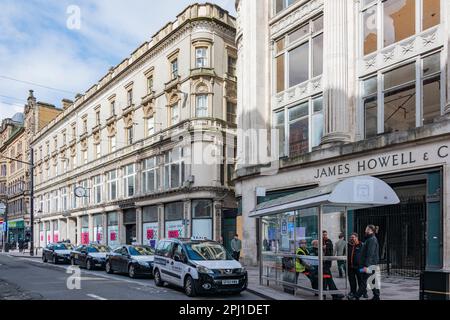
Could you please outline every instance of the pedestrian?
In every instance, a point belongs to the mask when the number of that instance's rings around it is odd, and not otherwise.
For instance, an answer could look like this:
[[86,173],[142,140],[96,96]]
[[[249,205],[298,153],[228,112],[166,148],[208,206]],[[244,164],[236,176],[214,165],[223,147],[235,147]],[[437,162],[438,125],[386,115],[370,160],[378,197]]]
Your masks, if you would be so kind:
[[[347,258],[348,264],[348,277],[350,285],[349,299],[352,299],[356,294],[358,292],[359,288],[363,288],[362,274],[359,271],[361,250],[363,245],[359,240],[359,235],[356,233],[352,233],[348,245],[348,260]],[[365,289],[363,296],[367,298],[367,293]]]
[[308,277],[312,283],[309,270],[311,269],[311,266],[305,261],[300,258],[300,256],[307,256],[311,255],[307,247],[307,241],[305,240],[300,240],[299,243],[299,247],[296,252],[296,260],[295,264],[296,274],[296,283],[298,283],[298,278],[301,273]]
[[[323,275],[324,287],[323,285],[324,290],[329,290],[334,291],[338,290],[333,278],[331,270],[332,265],[332,261],[324,259],[323,266]],[[323,231],[323,243],[324,257],[333,256],[334,251],[333,248],[333,242],[328,237],[327,231]],[[332,294],[332,300],[342,300],[345,296],[341,294]]]
[[[377,229],[374,225],[368,225],[365,231],[366,235],[366,239],[363,246],[361,250],[359,270],[361,274],[362,280],[362,285],[359,289],[357,293],[354,297],[354,299],[359,300],[367,289],[368,287],[368,279],[374,274],[376,280],[379,276],[379,272],[377,266],[379,262],[379,244],[377,239],[375,236]],[[372,300],[380,300],[380,293],[379,284],[377,280],[374,286],[371,282],[370,285],[372,288],[373,296]]]
[[[346,255],[347,243],[346,244],[344,233],[339,234],[339,239],[336,243],[335,246],[334,255],[340,257],[342,257]],[[339,274],[339,278],[343,278],[346,272],[345,267],[345,261],[343,260],[338,260],[337,262]]]
[[237,233],[234,238],[231,241],[231,246],[233,257],[236,261],[239,261],[240,259],[240,254],[242,247],[242,243]]

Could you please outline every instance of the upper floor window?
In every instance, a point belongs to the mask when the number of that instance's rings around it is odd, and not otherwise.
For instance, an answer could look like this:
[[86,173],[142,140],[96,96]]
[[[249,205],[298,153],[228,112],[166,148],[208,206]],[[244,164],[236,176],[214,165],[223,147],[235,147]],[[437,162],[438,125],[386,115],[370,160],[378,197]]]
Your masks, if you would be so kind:
[[149,193],[154,192],[159,189],[159,178],[160,180],[159,168],[158,157],[153,157],[143,161],[142,188],[145,193]]
[[147,135],[150,136],[151,136],[155,134],[155,120],[154,116],[150,116],[152,117],[147,118]]
[[228,100],[227,105],[227,122],[234,124],[238,123],[237,122],[236,120],[237,118],[236,113],[237,107],[236,103],[230,102]]
[[[405,65],[381,72],[377,75],[363,80],[362,85],[363,130],[365,138],[370,138],[378,134],[405,131],[431,123],[442,114],[442,92],[441,55],[439,51],[430,55],[420,56]],[[380,96],[382,101],[377,100]]]
[[171,61],[171,75],[172,79],[173,79],[177,78],[179,74],[178,65],[178,59],[173,59],[175,60]]
[[96,113],[96,125],[100,125],[101,121],[101,119],[100,110],[97,110]]
[[208,66],[208,56],[207,58],[208,52],[208,48],[204,47],[200,47],[195,49],[196,63],[196,68],[204,68]]
[[86,133],[88,132],[88,128],[87,119],[85,119],[87,118],[83,119],[83,132]]
[[366,55],[407,38],[432,27],[440,24],[440,0],[364,0],[362,4],[363,34],[363,54]]
[[124,168],[124,193],[126,197],[130,197],[134,196],[136,191],[135,188],[135,181],[136,175],[135,166],[136,165],[132,164],[125,167]]
[[276,43],[276,54],[275,58],[276,74],[276,93],[281,92],[289,88],[297,85],[317,76],[320,76],[323,72],[323,16],[318,18],[311,20],[305,24],[281,38]]
[[115,135],[110,137],[109,138],[109,144],[110,152],[115,152],[116,150],[116,137]]
[[323,101],[322,97],[315,97],[296,106],[288,108],[275,112],[274,119],[274,129],[278,129],[278,141],[280,157],[286,156],[293,157],[301,155],[313,151],[311,149],[320,145],[324,130]]
[[133,105],[133,89],[129,89],[127,92],[127,105],[128,107]]
[[128,145],[129,145],[133,144],[134,140],[134,128],[135,127],[131,126],[130,127],[126,129],[126,133],[127,141]]
[[94,204],[99,204],[102,202],[102,198],[103,184],[102,177],[103,176],[99,175],[93,178],[94,200]]
[[180,120],[179,107],[179,102],[177,102],[171,106],[170,111],[170,115],[171,125],[173,125],[178,124]]
[[232,56],[228,56],[228,75],[232,76],[236,76],[236,70],[237,60],[236,58]]
[[112,102],[111,100],[110,106],[111,116],[115,116],[116,114],[116,105],[114,99]]
[[154,84],[153,75],[152,75],[147,78],[147,92],[148,94],[152,93],[154,88]]
[[107,188],[108,200],[112,201],[117,199],[118,193],[118,181],[117,170],[113,170],[107,173],[108,182],[107,180]]
[[183,148],[176,148],[166,153],[164,159],[165,159],[164,166],[164,187],[166,190],[180,187],[184,181],[185,171],[185,165],[183,159],[184,154],[183,153]]
[[208,97],[209,96],[201,94],[203,95],[197,95],[196,98],[196,103],[195,116],[198,117],[207,117],[208,115]]
[[274,0],[275,14],[277,14],[290,6],[295,3],[301,0]]
[[101,157],[101,145],[102,144],[98,143],[97,144],[96,143],[94,147],[95,149],[95,158],[98,159]]

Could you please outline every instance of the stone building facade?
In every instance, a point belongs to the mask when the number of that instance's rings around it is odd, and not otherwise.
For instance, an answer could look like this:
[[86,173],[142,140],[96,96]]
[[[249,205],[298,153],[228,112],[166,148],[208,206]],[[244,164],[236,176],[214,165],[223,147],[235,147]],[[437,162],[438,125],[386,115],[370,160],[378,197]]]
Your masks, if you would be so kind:
[[217,6],[209,4],[193,4],[178,15],[176,20],[165,26],[121,63],[112,69],[96,84],[72,103],[67,103],[62,113],[35,136],[32,143],[36,161],[36,182],[35,199],[36,211],[35,240],[39,248],[49,243],[69,239],[72,243],[83,244],[94,241],[110,245],[138,242],[154,246],[160,238],[200,236],[218,240],[222,235],[221,225],[224,214],[236,212],[236,204],[231,177],[234,167],[233,161],[219,161],[224,158],[234,159],[236,128],[236,79],[235,19],[226,11]]
[[[363,233],[365,225],[372,223],[379,227],[382,263],[390,274],[417,276],[422,270],[450,268],[450,132],[449,69],[450,9],[448,1],[432,0],[366,0],[362,1],[336,0],[237,0],[238,89],[238,128],[244,131],[262,129],[266,134],[252,135],[238,143],[238,166],[236,176],[236,194],[239,199],[243,223],[243,259],[250,264],[257,264],[266,250],[267,237],[274,237],[258,227],[261,221],[248,217],[258,203],[303,190],[325,185],[350,177],[368,175],[380,178],[394,188],[402,202],[398,206],[348,213],[348,230]],[[330,237],[334,243],[341,231],[328,226]],[[287,241],[286,252],[292,253],[297,244]]]

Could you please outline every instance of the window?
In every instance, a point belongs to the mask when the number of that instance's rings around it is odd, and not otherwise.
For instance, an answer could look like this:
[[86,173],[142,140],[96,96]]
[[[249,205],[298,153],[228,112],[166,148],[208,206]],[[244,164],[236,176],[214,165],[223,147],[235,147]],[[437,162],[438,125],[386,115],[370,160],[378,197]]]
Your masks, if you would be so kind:
[[213,202],[210,200],[192,200],[192,237],[204,237],[208,239],[212,239],[213,219],[212,220],[213,214]]
[[[389,133],[401,131],[405,131],[431,123],[442,114],[442,106],[441,63],[441,56],[439,52],[427,56],[419,57],[407,64],[394,69],[379,73],[378,77],[374,77],[362,80],[363,99],[362,104],[363,120],[363,130],[365,138],[369,138],[379,133]],[[378,101],[376,96],[381,96],[384,101]],[[382,88],[378,87],[376,83],[382,83]],[[421,96],[417,92],[422,92]],[[419,79],[416,75],[420,75]]]
[[166,190],[175,188],[179,188],[185,180],[185,165],[183,159],[183,148],[175,148],[174,150],[170,151],[165,154],[164,175],[164,187]]
[[208,57],[207,59],[208,49],[205,47],[195,48],[196,65],[196,68],[204,68],[208,66]]
[[178,76],[178,59],[176,59],[171,62],[171,74],[172,80],[177,78]]
[[132,125],[131,127],[127,128],[126,131],[127,141],[128,145],[129,145],[133,144],[134,134],[134,129]]
[[236,58],[232,56],[228,56],[228,75],[231,76],[235,77],[236,75],[236,70],[237,60]]
[[274,0],[274,2],[275,14],[276,14],[282,11],[295,3],[299,1],[300,0]]
[[117,199],[118,195],[117,193],[118,187],[118,183],[117,170],[114,170],[107,173],[108,180],[107,183],[108,200],[112,201]]
[[136,178],[135,166],[136,165],[132,164],[125,167],[124,168],[124,193],[126,197],[130,197],[134,196],[136,191],[135,188],[135,176]]
[[115,101],[113,101],[115,100],[111,101],[110,106],[111,116],[115,116],[116,114]]
[[99,143],[95,144],[95,151],[96,159],[99,159],[101,156],[101,145],[102,144]]
[[62,211],[65,212],[68,210],[68,203],[67,192],[67,188],[62,188],[61,191],[61,199]]
[[129,107],[133,105],[133,89],[129,89],[127,92],[127,106]]
[[147,119],[147,135],[150,136],[154,135],[155,133],[155,120],[153,116],[148,118]]
[[198,117],[207,117],[208,115],[208,96],[206,95],[197,95],[196,98],[196,103],[195,116]]
[[319,17],[311,21],[280,39],[275,43],[276,49],[275,65],[276,71],[276,92],[280,92],[304,82],[312,78],[319,76],[323,73],[323,17]]
[[85,133],[89,132],[88,131],[87,119],[85,119],[87,118],[83,119],[83,132]]
[[100,204],[102,201],[102,188],[103,184],[102,177],[103,176],[99,175],[93,178],[94,200],[94,204]]
[[115,152],[116,150],[116,136],[112,136],[110,137],[109,138],[109,142],[110,152]]
[[76,129],[76,125],[72,125],[72,139],[76,139],[77,132]]
[[293,157],[301,155],[312,151],[312,148],[319,146],[324,132],[323,97],[314,97],[296,106],[275,112],[274,117],[274,129],[278,130],[277,132],[279,148],[279,156],[282,157],[286,156]]
[[62,135],[63,135],[63,143],[62,141],[63,145],[65,145],[67,144],[67,135],[65,130]]
[[88,163],[88,151],[86,147],[86,150],[83,151],[83,163],[86,164]]
[[96,125],[100,125],[101,123],[100,110],[97,110],[96,113]]
[[176,203],[170,203],[165,205],[165,228],[166,238],[177,238],[184,237],[185,232],[184,219],[184,206],[183,202],[178,202]]
[[158,157],[155,157],[144,160],[143,165],[143,171],[142,188],[145,194],[146,193],[150,193],[154,192],[159,189],[159,181],[160,177],[159,172],[159,168]]
[[179,109],[179,104],[178,102],[171,106],[170,114],[171,116],[171,125],[173,125],[178,124],[180,120]]
[[236,111],[237,107],[235,103],[229,102],[227,102],[227,122],[234,124],[237,124],[237,120]]
[[52,208],[51,212],[55,213],[58,212],[59,208],[58,193],[58,191],[54,191],[53,194],[53,201]]
[[363,54],[366,55],[381,49],[378,45],[379,42],[383,48],[412,36],[420,32],[440,24],[440,0],[373,0],[371,1],[364,1],[362,5],[363,37]]
[[153,76],[149,76],[147,79],[147,93],[150,94],[153,92],[153,88],[154,84]]

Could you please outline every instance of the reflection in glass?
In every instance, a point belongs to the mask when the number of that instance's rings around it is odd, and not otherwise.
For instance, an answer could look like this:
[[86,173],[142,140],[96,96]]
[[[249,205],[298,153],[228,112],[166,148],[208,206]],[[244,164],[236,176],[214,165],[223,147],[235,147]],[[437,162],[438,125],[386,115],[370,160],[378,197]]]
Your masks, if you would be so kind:
[[290,51],[289,52],[289,86],[291,87],[306,81],[309,79],[309,42],[307,42],[302,45]]
[[384,45],[385,47],[409,37],[415,34],[415,0],[388,0],[383,3],[384,17]]
[[432,27],[437,25],[440,24],[440,0],[423,0],[423,30],[425,30]]
[[376,51],[377,49],[377,18],[376,20],[377,12],[377,6],[373,6],[365,11],[363,15],[364,31],[364,55],[366,55]]

